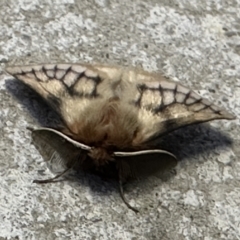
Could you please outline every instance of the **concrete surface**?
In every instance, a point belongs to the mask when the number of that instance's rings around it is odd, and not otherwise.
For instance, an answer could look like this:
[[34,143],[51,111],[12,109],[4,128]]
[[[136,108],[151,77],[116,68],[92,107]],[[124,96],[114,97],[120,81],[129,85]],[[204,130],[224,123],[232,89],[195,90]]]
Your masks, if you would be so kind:
[[[240,0],[219,1],[165,0],[137,0],[133,1],[103,0],[82,1],[78,0],[18,0],[0,0],[0,99],[0,129],[1,133],[0,148],[0,239],[164,239],[201,239],[205,240],[216,239],[240,240],[240,154],[239,145],[240,141],[239,128],[240,104]],[[54,184],[42,185],[33,184],[32,179],[51,175],[41,157],[31,143],[30,133],[26,130],[26,126],[50,125],[55,123],[55,115],[34,93],[14,80],[2,71],[6,64],[10,65],[48,62],[97,62],[126,65],[140,66],[148,70],[160,71],[198,92],[235,113],[238,119],[234,121],[216,121],[209,124],[194,126],[176,132],[167,137],[165,143],[180,159],[176,173],[167,178],[150,177],[147,181],[129,183],[125,186],[126,196],[141,212],[137,215],[124,205],[118,193],[117,183],[102,180],[94,176],[84,175]]]

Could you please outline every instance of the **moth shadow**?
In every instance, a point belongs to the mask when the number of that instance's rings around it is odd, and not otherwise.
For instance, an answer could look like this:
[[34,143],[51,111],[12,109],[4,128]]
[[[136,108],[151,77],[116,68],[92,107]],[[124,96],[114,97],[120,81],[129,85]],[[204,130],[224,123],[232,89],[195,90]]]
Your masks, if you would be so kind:
[[185,160],[185,158],[194,160],[198,159],[201,161],[207,161],[207,157],[210,152],[218,152],[221,148],[221,150],[229,148],[233,143],[232,139],[226,134],[215,128],[206,123],[199,124],[188,126],[177,130],[159,139],[159,145],[161,148],[171,152],[176,155],[179,161]]
[[28,113],[42,126],[49,127],[60,126],[64,123],[63,122],[61,118],[46,102],[38,93],[22,82],[19,82],[21,81],[14,79],[10,79],[12,80],[7,80],[5,83],[6,88],[10,93],[23,107],[23,108],[27,109],[27,113]]
[[90,190],[93,194],[95,197],[96,195],[111,196],[113,192],[114,193],[118,193],[119,191],[119,187],[117,179],[113,178],[109,178],[102,176],[97,175],[92,173],[82,171],[67,177],[68,181],[68,184],[72,187],[76,189],[81,186],[82,187],[83,186]]
[[[117,171],[115,177],[109,177],[108,175],[92,173],[80,171],[67,176],[66,176],[65,180],[68,180],[68,184],[72,187],[76,189],[80,186],[86,187],[92,192],[94,196],[99,195],[107,196],[111,196],[112,193],[117,194],[119,193],[119,200],[120,198],[120,194],[118,178],[118,174]],[[150,177],[138,179],[133,178],[129,180],[123,184],[123,189],[125,194],[127,193],[129,196],[137,194],[134,190],[139,189],[143,189],[146,191],[151,190],[151,182]],[[157,175],[159,185],[160,183],[168,181],[175,176],[176,172],[172,169],[170,170],[168,169],[164,171],[160,171]],[[130,200],[133,197],[129,197]]]

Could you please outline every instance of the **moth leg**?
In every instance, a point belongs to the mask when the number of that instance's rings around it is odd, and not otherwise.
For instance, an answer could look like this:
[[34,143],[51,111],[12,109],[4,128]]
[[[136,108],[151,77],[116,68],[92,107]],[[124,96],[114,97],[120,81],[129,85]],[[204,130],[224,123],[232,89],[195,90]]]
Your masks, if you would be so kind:
[[55,180],[63,175],[71,169],[72,168],[68,168],[62,172],[54,177],[52,178],[41,180],[34,180],[33,183],[37,183],[42,184],[43,183],[47,183],[56,182],[53,180]]
[[[72,162],[71,164],[70,162],[70,167],[69,167],[62,172],[55,176],[55,177],[47,179],[41,180],[34,180],[33,183],[37,183],[41,184],[43,183],[47,183],[56,182],[53,180],[55,180],[60,177],[62,176],[71,169],[72,169],[79,159],[80,155],[79,156],[75,158]],[[81,160],[81,164],[86,158],[86,155],[84,155]]]
[[117,166],[118,164],[119,178],[119,185],[120,195],[123,201],[129,209],[133,210],[136,214],[137,213],[139,212],[140,211],[130,205],[126,199],[124,195],[123,189],[124,175],[125,177],[124,173],[124,169],[122,161],[118,161],[118,162]]
[[131,206],[127,201],[124,195],[123,188],[123,183],[121,179],[119,179],[119,183],[120,195],[123,201],[127,206],[128,208],[132,210],[136,213],[140,212],[139,211],[139,210]]

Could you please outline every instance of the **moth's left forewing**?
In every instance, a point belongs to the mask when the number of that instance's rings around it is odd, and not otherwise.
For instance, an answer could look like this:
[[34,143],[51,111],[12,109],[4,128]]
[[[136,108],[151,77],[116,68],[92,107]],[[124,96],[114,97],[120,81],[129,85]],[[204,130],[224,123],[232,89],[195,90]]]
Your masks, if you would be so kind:
[[176,82],[170,81],[160,75],[143,72],[133,73],[135,72],[129,72],[129,80],[133,86],[131,90],[131,97],[130,104],[134,105],[138,110],[138,115],[140,130],[135,140],[136,144],[150,140],[155,137],[168,133],[178,128],[197,123],[205,122],[216,119],[235,119],[235,116],[224,109],[219,107],[187,88]]
[[81,97],[90,98],[95,98],[98,94],[97,90],[98,86],[102,81],[102,77],[100,77],[98,71],[89,65],[83,64],[44,64],[42,65],[16,66],[6,68],[6,71],[13,76],[26,84],[42,96],[52,107],[57,108],[61,108],[62,103],[69,100],[80,99]]
[[108,99],[113,95],[109,85],[110,78],[106,72],[100,71],[92,65],[84,64],[44,64],[42,65],[18,66],[9,67],[5,68],[7,72],[27,85],[37,92],[54,110],[60,114],[66,125],[73,131],[77,131],[77,127],[75,125],[80,121],[79,116],[82,116],[86,108],[90,105],[94,106],[98,104],[100,99]]

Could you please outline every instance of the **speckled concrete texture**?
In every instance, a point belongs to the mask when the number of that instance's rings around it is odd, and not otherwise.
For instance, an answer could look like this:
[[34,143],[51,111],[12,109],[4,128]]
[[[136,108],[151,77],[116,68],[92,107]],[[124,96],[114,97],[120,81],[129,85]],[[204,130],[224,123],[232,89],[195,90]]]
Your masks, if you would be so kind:
[[[171,240],[176,239],[231,240],[240,239],[240,152],[239,148],[240,138],[239,132],[240,100],[240,0],[221,1],[163,0],[137,0],[133,1],[103,0],[57,0],[53,1],[43,0],[0,0],[0,7],[0,107],[0,239],[108,239]],[[26,126],[55,125],[56,116],[37,95],[2,71],[6,65],[10,65],[52,62],[96,62],[101,63],[138,66],[151,71],[159,71],[189,87],[218,104],[235,113],[238,119],[232,121],[217,121],[176,131],[164,139],[167,148],[177,155],[180,161],[176,169],[176,173],[165,178],[151,177],[145,181],[129,183],[125,186],[126,196],[132,204],[141,210],[137,215],[124,205],[119,195],[117,182],[105,181],[96,176],[82,174],[54,184],[40,185],[32,183],[33,179],[52,176],[39,154],[31,143],[30,131],[26,130]]]

